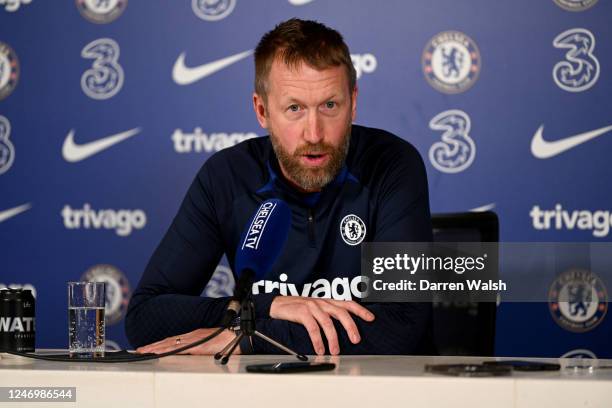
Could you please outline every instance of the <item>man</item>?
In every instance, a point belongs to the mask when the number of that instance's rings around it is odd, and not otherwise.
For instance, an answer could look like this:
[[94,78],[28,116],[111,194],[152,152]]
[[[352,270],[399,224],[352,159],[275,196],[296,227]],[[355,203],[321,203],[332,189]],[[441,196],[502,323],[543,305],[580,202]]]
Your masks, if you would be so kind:
[[[428,305],[411,303],[361,304],[356,302],[363,293],[360,283],[360,242],[365,241],[431,241],[431,231],[426,172],[418,152],[408,143],[384,131],[351,125],[356,113],[357,97],[356,75],[347,46],[339,33],[317,22],[292,19],[279,25],[262,38],[255,52],[255,88],[253,104],[258,121],[271,135],[249,140],[215,154],[202,167],[190,188],[171,226],[153,255],[131,300],[126,319],[126,329],[129,340],[141,352],[165,352],[208,335],[219,325],[229,299],[199,297],[224,252],[233,268],[237,244],[248,220],[263,200],[279,197],[291,207],[292,226],[282,253],[264,280],[253,287],[257,329],[302,354],[409,354],[431,352],[428,336],[431,313]],[[234,333],[227,331],[211,341],[188,351],[194,354],[214,354],[233,338]],[[280,353],[278,349],[256,338],[252,342],[242,341],[238,353]]]

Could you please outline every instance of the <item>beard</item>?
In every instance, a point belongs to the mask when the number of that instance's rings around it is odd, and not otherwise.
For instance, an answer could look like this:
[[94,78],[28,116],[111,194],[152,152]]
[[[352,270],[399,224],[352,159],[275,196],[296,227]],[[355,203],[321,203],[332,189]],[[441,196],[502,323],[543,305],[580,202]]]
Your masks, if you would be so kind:
[[[271,143],[277,158],[288,179],[302,189],[308,192],[319,191],[333,180],[339,172],[343,165],[347,155],[350,141],[351,124],[350,121],[339,146],[335,147],[326,143],[307,143],[297,147],[293,153],[288,152],[280,143],[277,137],[271,129],[269,129]],[[300,158],[305,155],[320,155],[325,154],[329,156],[327,163],[319,167],[309,167],[302,164]]]

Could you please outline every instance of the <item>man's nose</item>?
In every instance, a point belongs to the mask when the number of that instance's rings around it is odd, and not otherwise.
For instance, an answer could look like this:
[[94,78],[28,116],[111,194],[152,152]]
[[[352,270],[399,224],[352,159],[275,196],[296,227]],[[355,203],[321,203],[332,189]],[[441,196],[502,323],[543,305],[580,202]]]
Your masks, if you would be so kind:
[[323,139],[324,133],[322,127],[322,122],[319,116],[319,112],[316,110],[311,110],[308,114],[304,131],[304,140],[309,143],[314,144],[321,142]]

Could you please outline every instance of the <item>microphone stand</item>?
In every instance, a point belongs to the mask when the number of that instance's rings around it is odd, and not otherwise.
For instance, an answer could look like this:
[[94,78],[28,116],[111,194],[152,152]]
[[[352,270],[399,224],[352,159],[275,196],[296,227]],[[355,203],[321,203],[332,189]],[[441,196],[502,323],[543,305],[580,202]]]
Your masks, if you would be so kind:
[[221,359],[221,364],[226,365],[236,348],[243,338],[247,337],[252,344],[252,337],[256,336],[271,344],[287,353],[292,355],[302,361],[308,361],[308,357],[302,354],[299,354],[287,347],[256,330],[255,323],[255,317],[254,306],[250,293],[242,303],[240,317],[240,334],[226,345],[222,350],[215,354],[214,359],[217,360]]

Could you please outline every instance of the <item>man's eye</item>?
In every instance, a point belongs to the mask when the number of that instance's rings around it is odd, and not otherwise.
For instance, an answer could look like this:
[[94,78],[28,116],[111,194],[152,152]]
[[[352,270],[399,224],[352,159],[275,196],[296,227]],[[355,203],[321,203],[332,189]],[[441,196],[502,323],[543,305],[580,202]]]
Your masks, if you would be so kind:
[[299,107],[297,104],[294,104],[289,106],[288,110],[292,112],[298,112],[300,108]]
[[336,107],[336,103],[332,101],[328,101],[327,103],[326,101],[326,108],[330,109],[334,109],[332,108]]

